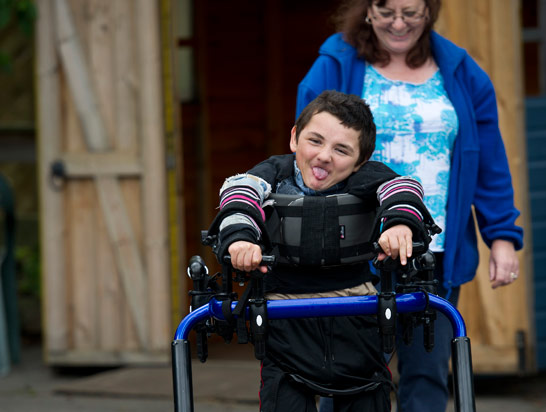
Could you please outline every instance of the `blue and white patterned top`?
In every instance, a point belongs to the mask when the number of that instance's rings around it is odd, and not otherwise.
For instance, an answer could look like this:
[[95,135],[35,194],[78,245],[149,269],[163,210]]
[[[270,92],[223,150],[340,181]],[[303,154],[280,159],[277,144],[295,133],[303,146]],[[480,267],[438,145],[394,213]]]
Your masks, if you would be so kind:
[[[373,114],[377,132],[376,147],[371,159],[383,162],[400,175],[413,177],[420,181],[423,186],[425,195],[425,203],[436,223],[445,231],[445,222],[452,148],[458,129],[458,119],[453,106],[448,98],[444,87],[443,78],[438,70],[427,82],[418,84],[402,81],[388,79],[375,70],[371,65],[367,64],[366,68],[363,95]],[[445,232],[434,237],[430,247],[432,251],[444,251]]]

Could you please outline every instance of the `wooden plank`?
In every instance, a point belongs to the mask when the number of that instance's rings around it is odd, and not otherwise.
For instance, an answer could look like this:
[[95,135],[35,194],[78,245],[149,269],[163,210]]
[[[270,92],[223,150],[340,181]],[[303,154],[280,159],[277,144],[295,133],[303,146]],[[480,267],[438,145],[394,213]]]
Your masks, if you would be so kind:
[[114,54],[118,51],[113,48],[113,33],[116,29],[113,20],[113,2],[106,0],[86,0],[86,7],[92,12],[92,18],[87,21],[88,40],[87,45],[88,49],[85,62],[89,70],[89,75],[94,88],[93,93],[97,102],[99,115],[101,119],[108,148],[116,148],[116,113],[118,106],[113,92],[116,88],[114,72],[115,68]]
[[92,151],[104,151],[110,149],[106,129],[99,108],[94,89],[77,32],[75,30],[66,0],[55,0],[56,22],[59,50],[70,88],[78,113],[78,118],[80,119],[87,143]]
[[[67,282],[67,306],[69,310],[69,325],[70,329],[69,350],[80,347],[84,349],[92,349],[96,343],[95,336],[97,331],[96,304],[96,273],[95,260],[93,255],[95,231],[94,218],[97,207],[92,180],[65,181],[64,190],[66,237],[62,242],[66,252]],[[62,149],[66,152],[77,152],[85,149],[84,137],[81,129],[72,97],[65,82],[62,86],[63,95],[63,123],[62,127],[64,138]]]
[[85,181],[69,182],[65,190],[68,200],[67,221],[69,236],[65,246],[70,256],[69,262],[69,272],[72,279],[71,286],[72,330],[74,347],[82,350],[96,348],[98,344],[99,328],[97,314],[98,303],[97,298],[97,269],[95,257],[96,256],[97,234],[95,221],[96,209],[96,199],[93,181],[89,179]]
[[137,63],[135,56],[135,50],[136,46],[133,40],[136,34],[135,29],[134,2],[130,0],[118,0],[112,3],[113,8],[114,46],[115,50],[114,57],[116,120],[115,143],[119,150],[137,154],[139,146],[138,135],[138,110],[137,103],[139,99],[138,76],[136,72]]
[[[508,287],[493,290],[490,285],[488,274],[489,258],[482,259],[477,275],[471,286],[477,288],[478,292],[479,300],[482,306],[482,311],[477,313],[484,319],[482,333],[484,338],[482,343],[490,345],[492,347],[503,346],[510,347],[516,354],[516,334],[519,329],[528,330],[527,319],[527,315],[524,310],[526,305],[516,304],[519,300],[513,296],[520,296],[524,282],[524,278],[520,285],[515,284]],[[470,319],[476,319],[475,315]]]
[[515,352],[511,346],[495,346],[480,344],[473,341],[471,343],[471,348],[473,364],[473,372],[476,374],[506,374],[513,375],[515,371],[519,371],[517,352]]
[[[480,2],[465,0],[462,8],[460,2],[445,2],[439,26],[441,33],[466,49],[489,74],[496,89],[499,114],[499,124],[508,156],[514,186],[516,207],[523,213],[517,223],[523,226],[526,232],[524,251],[518,254],[520,261],[520,279],[513,285],[491,291],[489,279],[489,249],[480,241],[480,264],[474,281],[464,286],[459,307],[467,322],[469,335],[474,345],[491,350],[489,356],[477,357],[474,370],[495,372],[512,368],[512,372],[517,371],[518,364],[507,359],[517,359],[516,336],[517,330],[523,330],[527,338],[527,353],[532,354],[534,331],[531,324],[533,313],[531,294],[532,286],[529,210],[527,194],[526,150],[521,138],[524,133],[523,94],[518,0],[491,0]],[[527,371],[533,369],[532,356],[528,355]],[[503,353],[497,351],[502,347]]]
[[[491,16],[492,31],[491,48],[494,70],[493,79],[497,92],[500,126],[508,156],[514,190],[515,205],[522,212],[518,222],[525,230],[524,244],[525,248],[518,254],[520,266],[520,279],[507,290],[502,290],[506,295],[511,294],[505,302],[510,309],[507,314],[511,329],[511,334],[520,329],[527,334],[528,354],[527,371],[534,371],[536,367],[534,350],[535,342],[534,318],[532,242],[530,217],[529,190],[527,163],[527,148],[525,139],[520,138],[525,134],[524,94],[520,20],[519,0],[506,0],[503,2],[492,1]],[[520,299],[514,299],[515,295]]]
[[[66,234],[62,244],[65,251],[66,281],[67,296],[65,302],[68,314],[67,318],[67,322],[69,329],[69,348],[74,349],[74,334],[75,314],[74,306],[75,302],[74,293],[74,288],[75,280],[72,270],[72,253],[71,251],[73,243],[71,239],[73,226],[70,220],[69,213],[72,209],[73,198],[72,193],[72,186],[69,184],[64,186],[64,208],[65,212],[63,217],[66,228]],[[61,94],[62,98],[61,107],[63,108],[62,125],[62,147],[63,151],[79,150],[84,147],[83,138],[81,135],[81,130],[78,124],[74,106],[68,89],[66,86],[66,78],[61,76],[62,81],[61,86]]]
[[[145,297],[146,277],[137,244],[127,218],[127,213],[117,179],[110,177],[97,177],[96,182],[99,199],[111,239],[112,246],[118,248],[115,253],[125,292],[134,320],[140,342],[143,347],[147,347],[148,337],[148,320],[146,316],[147,305]],[[68,6],[65,0],[56,0],[57,20],[60,53],[79,118],[82,124],[86,143],[90,151],[105,151],[111,148],[105,125],[97,106],[98,102],[79,39],[72,22]]]
[[150,349],[155,350],[164,350],[171,334],[169,318],[170,297],[168,277],[169,273],[167,249],[168,245],[166,208],[165,203],[167,196],[166,188],[164,134],[162,113],[160,37],[158,3],[145,0],[138,0],[136,19],[139,29],[137,43],[140,47],[139,58],[141,92],[144,97],[140,99],[139,116],[141,120],[142,146],[142,159],[145,172],[143,180],[143,220],[145,237],[144,246],[147,273],[148,307],[150,323]]
[[64,248],[62,247],[65,234],[63,198],[61,193],[51,189],[49,182],[49,171],[50,165],[58,155],[61,149],[59,64],[55,48],[54,17],[53,4],[51,0],[37,2],[38,16],[36,32],[37,74],[37,103],[38,163],[41,206],[41,247],[44,318],[44,339],[46,355],[66,350],[68,346],[68,329],[66,295],[66,277]]
[[[115,144],[119,152],[133,153],[139,157],[139,164],[141,169],[140,153],[138,103],[140,98],[137,71],[136,51],[137,47],[134,41],[138,29],[135,23],[135,3],[130,0],[112,2],[113,10],[113,42],[115,51],[114,61],[116,116],[116,123]],[[143,243],[141,215],[142,187],[140,180],[122,178],[119,183],[129,219],[141,256],[143,255],[142,248]],[[122,293],[119,297],[118,306],[122,320],[122,333],[124,341],[124,348],[128,350],[137,349],[139,339],[135,332],[135,324],[130,310],[127,306],[125,297]]]
[[467,38],[468,51],[483,69],[491,75],[492,71],[496,69],[492,61],[491,36],[493,35],[490,17],[491,9],[491,2],[488,0],[477,2],[468,2],[468,14],[465,19],[466,26],[468,30],[468,40]]
[[534,318],[533,295],[532,239],[530,235],[530,211],[528,195],[528,178],[526,160],[526,141],[520,137],[525,134],[524,119],[524,94],[521,46],[521,36],[519,14],[519,2],[515,0],[506,0],[502,2],[491,1],[491,23],[492,27],[491,52],[494,70],[491,76],[497,91],[500,126],[508,156],[514,189],[515,206],[522,212],[518,222],[525,229],[524,250],[518,253],[520,264],[520,279],[508,288],[503,288],[506,306],[510,308],[505,315],[505,322],[512,338],[515,332],[520,329],[526,333],[531,355],[527,366],[529,371],[535,369],[534,355],[532,353],[535,344],[534,333]]
[[94,153],[80,152],[64,153],[57,159],[63,162],[65,168],[66,176],[70,178],[87,178],[95,176],[106,176],[139,177],[142,173],[142,166],[139,157],[132,153],[114,152],[102,152]]
[[[86,5],[92,14],[92,18],[86,21],[86,30],[78,30],[87,34],[87,51],[86,55],[99,106],[101,116],[104,120],[109,146],[119,153],[116,139],[117,103],[112,92],[116,86],[114,75],[115,60],[114,55],[116,51],[112,47],[115,29],[115,23],[113,17],[113,8],[115,3],[102,0],[88,0]],[[95,255],[96,279],[95,299],[99,302],[95,315],[99,325],[96,332],[96,345],[92,348],[106,351],[125,349],[122,331],[123,319],[121,315],[123,307],[127,304],[123,296],[123,287],[116,265],[116,260],[110,240],[106,219],[97,207],[98,211],[95,216],[96,222]],[[97,155],[103,156],[101,165],[95,171],[101,170],[91,176],[105,176],[104,171],[112,172],[112,166],[117,166],[124,153],[118,154],[111,151],[103,153],[90,153],[89,157]],[[131,163],[138,165],[138,159],[134,155]],[[108,173],[111,178],[120,177],[115,173]],[[82,162],[78,164],[89,164]]]
[[117,271],[115,257],[111,245],[106,223],[101,213],[96,213],[96,241],[97,257],[96,262],[97,274],[97,294],[96,299],[100,304],[98,310],[98,319],[100,327],[97,345],[97,349],[107,352],[114,352],[127,349],[126,340],[123,334],[123,310],[127,305],[123,292],[119,275]]
[[[123,179],[120,183],[120,187],[126,208],[126,213],[133,231],[133,235],[136,243],[139,247],[139,253],[143,257],[143,236],[144,238],[142,223],[142,186],[141,182],[134,179]],[[126,296],[123,292],[119,297],[118,308],[122,317],[122,334],[124,342],[124,350],[137,350],[139,347],[139,340],[134,321],[130,305],[128,305]]]
[[96,180],[99,199],[108,230],[111,244],[114,249],[118,271],[120,274],[126,297],[130,307],[140,342],[145,349],[148,343],[148,333],[149,327],[147,313],[146,275],[140,257],[140,253],[135,240],[135,236],[125,208],[123,198],[117,180],[106,177],[98,177]]

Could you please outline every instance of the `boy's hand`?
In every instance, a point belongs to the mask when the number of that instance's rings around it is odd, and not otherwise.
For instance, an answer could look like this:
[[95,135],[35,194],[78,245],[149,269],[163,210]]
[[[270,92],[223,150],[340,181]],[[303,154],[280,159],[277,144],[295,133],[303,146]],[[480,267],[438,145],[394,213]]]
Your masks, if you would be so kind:
[[233,243],[228,247],[228,251],[231,257],[231,264],[233,268],[241,271],[248,272],[258,269],[263,273],[267,273],[267,266],[260,266],[262,259],[262,252],[260,246],[246,241],[238,241]]
[[407,263],[407,258],[411,257],[412,253],[412,231],[407,225],[395,225],[382,233],[378,241],[378,243],[384,251],[378,255],[378,260],[382,261],[388,256],[395,260],[400,255],[400,261],[403,266]]

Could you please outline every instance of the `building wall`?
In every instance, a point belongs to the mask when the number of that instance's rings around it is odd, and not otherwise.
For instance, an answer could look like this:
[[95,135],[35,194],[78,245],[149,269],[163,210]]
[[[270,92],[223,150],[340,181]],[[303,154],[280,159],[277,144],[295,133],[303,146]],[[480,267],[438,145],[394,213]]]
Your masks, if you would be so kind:
[[544,205],[546,200],[546,97],[535,97],[526,99],[526,120],[527,128],[526,132],[528,148],[529,184],[532,224],[534,271],[534,287],[537,349],[537,365],[539,369],[546,369],[546,209]]

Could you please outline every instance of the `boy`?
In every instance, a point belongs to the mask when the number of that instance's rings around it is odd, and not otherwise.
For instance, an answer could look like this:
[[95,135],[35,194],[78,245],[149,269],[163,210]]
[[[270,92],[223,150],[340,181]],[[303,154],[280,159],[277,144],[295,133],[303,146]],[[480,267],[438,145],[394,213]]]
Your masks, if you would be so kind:
[[[267,269],[260,266],[263,247],[269,248],[267,201],[271,193],[309,196],[308,206],[321,197],[347,193],[353,195],[372,208],[379,207],[372,239],[377,239],[383,251],[379,256],[380,261],[389,256],[405,264],[412,253],[412,238],[429,243],[428,231],[434,224],[422,202],[423,195],[421,185],[413,179],[398,176],[380,162],[367,162],[375,147],[375,128],[370,110],[360,97],[333,91],[324,91],[303,110],[291,132],[290,147],[294,154],[270,157],[246,173],[227,178],[220,191],[220,212],[208,232],[219,234],[215,252],[219,258],[229,253],[234,268],[244,271],[259,270],[266,274]],[[370,315],[349,317],[273,320],[268,324],[267,355],[262,362],[260,398],[260,411],[316,411],[315,394],[333,396],[336,411],[389,411],[390,374],[383,361],[376,319]],[[297,264],[279,263],[265,278],[266,298],[283,299],[334,296],[367,295],[376,293],[368,263],[364,260],[341,266],[338,261],[316,260],[317,255],[300,259]],[[319,231],[309,231],[302,222],[301,237],[320,249],[327,236]],[[313,225],[325,216],[318,208],[321,218],[314,217]],[[325,225],[324,232],[331,229]]]

